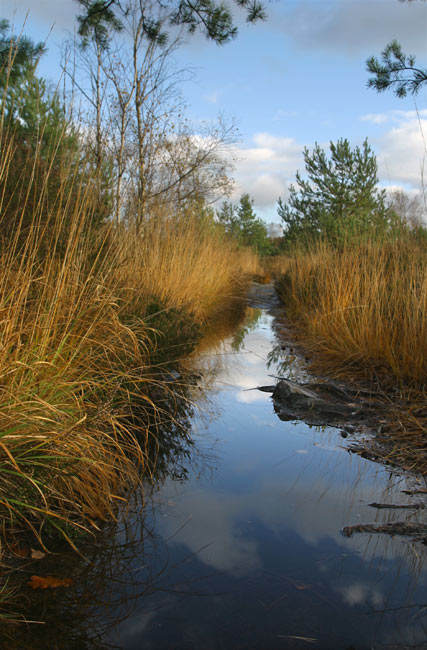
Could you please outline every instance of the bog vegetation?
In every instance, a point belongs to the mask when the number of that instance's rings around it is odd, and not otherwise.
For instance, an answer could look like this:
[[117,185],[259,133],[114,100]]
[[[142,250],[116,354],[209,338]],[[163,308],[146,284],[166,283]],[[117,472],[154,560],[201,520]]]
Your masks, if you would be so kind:
[[[401,217],[397,200],[391,207],[377,187],[376,162],[367,142],[352,151],[346,139],[331,145],[331,159],[318,147],[304,154],[308,180],[299,176],[287,203],[278,203],[285,228],[284,237],[272,243],[262,222],[256,217],[250,195],[243,195],[237,208],[226,202],[216,214],[211,202],[227,195],[231,185],[228,149],[235,139],[234,126],[221,120],[196,132],[187,119],[178,87],[184,73],[173,68],[173,54],[183,38],[178,28],[194,31],[197,25],[189,2],[186,15],[172,17],[160,11],[149,21],[135,1],[117,22],[109,12],[97,13],[97,3],[80,3],[91,10],[81,21],[80,38],[64,47],[62,83],[55,89],[37,75],[37,64],[45,46],[12,34],[7,21],[0,21],[0,347],[0,513],[9,542],[15,531],[30,530],[44,548],[58,534],[75,546],[77,532],[95,531],[102,520],[114,516],[118,505],[153,468],[157,449],[156,426],[166,415],[156,397],[162,378],[162,364],[185,355],[201,334],[242,298],[249,277],[260,273],[259,257],[282,251],[267,264],[276,275],[286,271],[278,286],[291,318],[298,324],[306,342],[320,352],[325,369],[343,375],[350,371],[421,391],[425,385],[427,350],[426,232],[422,226]],[[214,41],[233,37],[233,26],[216,13],[216,23],[200,20]],[[257,4],[243,2],[248,11]]]
[[307,179],[297,175],[298,190],[292,187],[287,204],[279,202],[279,213],[285,224],[284,246],[287,253],[282,260],[284,274],[278,283],[278,289],[287,309],[287,316],[297,327],[299,338],[313,354],[314,368],[323,373],[359,383],[361,388],[387,403],[390,422],[381,426],[386,434],[387,458],[411,468],[427,471],[427,458],[425,452],[425,433],[427,422],[426,388],[427,372],[427,242],[426,213],[422,195],[414,201],[397,192],[390,203],[377,189],[376,160],[366,141],[361,149],[352,150],[346,140],[331,144],[331,158],[317,146],[312,154],[305,150]]
[[92,90],[86,97],[85,110],[77,115],[66,91],[63,97],[36,74],[36,65],[44,47],[11,35],[7,21],[0,24],[1,105],[0,226],[0,509],[6,541],[11,542],[16,531],[30,531],[44,548],[59,535],[75,546],[77,532],[95,531],[103,519],[115,516],[117,506],[154,467],[157,447],[156,424],[167,416],[153,396],[162,379],[162,363],[179,358],[193,346],[206,327],[233,304],[238,304],[250,275],[259,271],[256,253],[239,247],[216,221],[208,202],[229,186],[228,168],[221,151],[227,146],[227,128],[220,124],[204,136],[193,137],[182,117],[166,70],[169,50],[153,41],[143,42],[136,15],[128,16],[127,37],[133,37],[133,72],[126,77],[128,60],[119,43],[103,49],[95,29],[76,53],[86,63]]

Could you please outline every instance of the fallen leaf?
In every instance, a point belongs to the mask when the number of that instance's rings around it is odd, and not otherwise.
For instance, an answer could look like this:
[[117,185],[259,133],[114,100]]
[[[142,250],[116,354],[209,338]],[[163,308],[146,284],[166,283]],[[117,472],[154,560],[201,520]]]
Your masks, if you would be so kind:
[[301,590],[305,590],[310,588],[310,585],[306,585],[302,583],[295,583],[294,586],[296,589]]
[[71,578],[62,579],[51,576],[46,576],[44,577],[33,575],[27,585],[34,589],[42,589],[62,587],[66,587],[70,586],[73,582]]
[[45,553],[42,552],[34,549],[31,549],[31,558],[37,560],[43,559],[45,557]]

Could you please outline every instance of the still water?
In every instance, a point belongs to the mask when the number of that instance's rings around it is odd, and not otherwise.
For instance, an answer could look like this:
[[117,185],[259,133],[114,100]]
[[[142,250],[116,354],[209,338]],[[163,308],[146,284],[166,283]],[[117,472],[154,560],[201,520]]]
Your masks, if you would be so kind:
[[[339,429],[310,427],[300,422],[281,422],[276,415],[269,395],[251,388],[273,383],[271,375],[303,376],[304,371],[276,338],[271,300],[258,299],[258,309],[252,309],[246,326],[210,353],[202,354],[198,363],[208,371],[215,367],[213,384],[192,419],[192,435],[197,442],[185,478],[168,478],[152,497],[152,511],[144,525],[150,530],[145,549],[157,587],[138,602],[133,613],[110,633],[110,640],[126,650],[203,650],[317,648],[326,650],[427,647],[427,580],[425,546],[389,536],[360,534],[348,539],[339,532],[345,524],[415,518],[411,511],[377,510],[367,505],[372,502],[406,503],[402,490],[408,487],[406,477],[348,452]],[[144,562],[135,569],[135,579],[143,581],[147,568]]]
[[302,422],[280,421],[275,413],[270,395],[253,388],[274,383],[273,375],[305,379],[305,370],[277,334],[274,299],[265,288],[264,295],[254,294],[245,325],[213,349],[203,348],[191,363],[210,386],[199,392],[195,388],[186,402],[182,443],[165,459],[163,475],[151,489],[143,505],[137,496],[133,513],[114,529],[104,532],[104,543],[80,572],[79,597],[67,594],[68,602],[57,602],[55,607],[63,612],[53,625],[56,641],[44,647],[106,648],[111,646],[126,650],[278,650],[314,648],[321,650],[347,650],[427,648],[427,578],[426,547],[410,540],[378,534],[357,534],[350,538],[341,535],[342,526],[379,521],[422,520],[423,511],[375,509],[369,503],[406,503],[409,498],[402,491],[417,484],[417,480],[348,452],[348,442],[339,429],[311,427]]

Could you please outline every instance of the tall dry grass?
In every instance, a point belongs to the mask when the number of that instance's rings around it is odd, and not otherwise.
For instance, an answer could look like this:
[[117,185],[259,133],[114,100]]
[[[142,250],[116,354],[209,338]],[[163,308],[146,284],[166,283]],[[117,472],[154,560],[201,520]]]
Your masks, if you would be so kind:
[[[5,531],[31,530],[43,544],[45,531],[57,530],[72,544],[75,529],[96,530],[99,520],[114,516],[117,503],[137,485],[147,466],[147,455],[153,433],[148,427],[143,411],[157,412],[150,395],[154,380],[150,367],[154,345],[150,322],[146,322],[146,308],[154,298],[161,301],[164,310],[180,308],[202,324],[222,305],[242,290],[245,277],[257,260],[246,253],[239,253],[210,225],[193,214],[179,220],[169,214],[148,222],[140,232],[110,223],[94,232],[97,206],[94,178],[77,176],[75,159],[59,168],[46,164],[30,151],[25,159],[23,175],[28,186],[16,182],[11,188],[9,171],[13,169],[14,135],[3,133],[0,185],[0,222],[11,218],[10,206],[14,204],[12,236],[10,228],[0,242],[0,511]],[[57,176],[54,198],[47,190],[52,168]],[[31,197],[31,221],[27,197]],[[137,404],[138,418],[133,417]]]
[[[7,85],[19,45],[12,43],[1,72],[5,80],[0,108],[0,514],[3,522],[3,539],[14,531],[31,530],[44,544],[45,532],[58,530],[72,545],[75,530],[96,530],[99,520],[114,516],[117,503],[138,485],[142,475],[154,467],[148,460],[155,431],[147,425],[154,417],[162,418],[161,407],[150,399],[157,380],[151,368],[159,333],[154,336],[153,327],[163,322],[153,317],[153,303],[164,312],[179,311],[198,327],[181,332],[181,338],[198,331],[240,292],[259,262],[253,254],[236,250],[209,221],[197,214],[165,214],[159,210],[139,228],[103,220],[108,213],[109,191],[107,176],[97,175],[95,162],[79,147],[78,136],[63,117],[49,124],[49,117],[37,119],[35,132],[25,131],[19,120],[7,116]],[[181,325],[172,321],[161,345],[168,348]]]
[[318,352],[317,359],[324,369],[347,376],[350,370],[360,372],[366,376],[379,375],[385,380],[422,387],[427,378],[427,250],[424,242],[408,236],[399,240],[367,243],[345,247],[339,251],[324,243],[313,245],[310,250],[294,254],[284,277],[278,285],[291,319],[298,323],[306,342]]
[[164,304],[177,309],[183,309],[196,321],[202,323],[214,317],[215,313],[241,294],[247,285],[248,278],[259,271],[259,257],[249,249],[241,250],[214,224],[195,213],[186,213],[178,217],[171,215],[157,216],[148,220],[140,232],[136,232],[131,228],[119,230],[117,236],[120,241],[120,258],[114,274],[115,281],[122,287],[125,301],[130,300],[127,310],[138,309],[144,313],[146,301],[154,296]]
[[262,263],[262,276],[264,282],[270,282],[278,279],[285,274],[288,270],[290,265],[291,257],[287,255],[282,254],[263,258]]
[[[143,448],[137,443],[135,431],[123,430],[122,415],[126,410],[126,392],[140,390],[141,380],[134,369],[148,363],[147,335],[143,328],[133,331],[122,324],[106,259],[87,264],[93,243],[89,226],[93,211],[91,184],[74,188],[79,201],[57,200],[46,215],[41,183],[41,201],[34,206],[32,227],[23,229],[18,218],[13,238],[2,241],[0,260],[0,341],[2,352],[0,360],[0,507],[3,518],[14,529],[29,528],[40,537],[47,524],[69,537],[69,525],[88,528],[96,527],[95,520],[113,514],[117,498],[138,479],[138,461],[143,463]],[[30,167],[27,177],[40,181],[37,158],[28,157],[25,164]],[[8,217],[8,206],[4,201],[0,207],[3,219]],[[8,161],[3,158],[3,165],[6,170]]]

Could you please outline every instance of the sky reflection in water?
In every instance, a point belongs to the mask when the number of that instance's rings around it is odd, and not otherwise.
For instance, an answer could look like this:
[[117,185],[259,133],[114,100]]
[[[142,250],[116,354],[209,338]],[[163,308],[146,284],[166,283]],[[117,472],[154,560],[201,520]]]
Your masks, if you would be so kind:
[[143,598],[133,615],[116,629],[113,639],[125,650],[255,649],[264,650],[313,647],[328,650],[426,647],[427,625],[425,614],[427,582],[421,547],[384,535],[357,535],[350,539],[342,536],[340,530],[348,524],[401,519],[414,515],[408,511],[377,510],[368,506],[370,502],[401,502],[404,478],[345,450],[345,441],[337,429],[320,429],[297,423],[280,421],[274,412],[270,395],[250,388],[274,382],[275,367],[265,365],[274,342],[271,316],[264,312],[254,328],[247,333],[239,350],[236,341],[227,341],[216,354],[219,371],[209,399],[194,419],[194,432],[201,445],[210,450],[214,468],[193,471],[186,483],[168,479],[155,496],[152,549],[159,567],[168,565],[160,591]]

